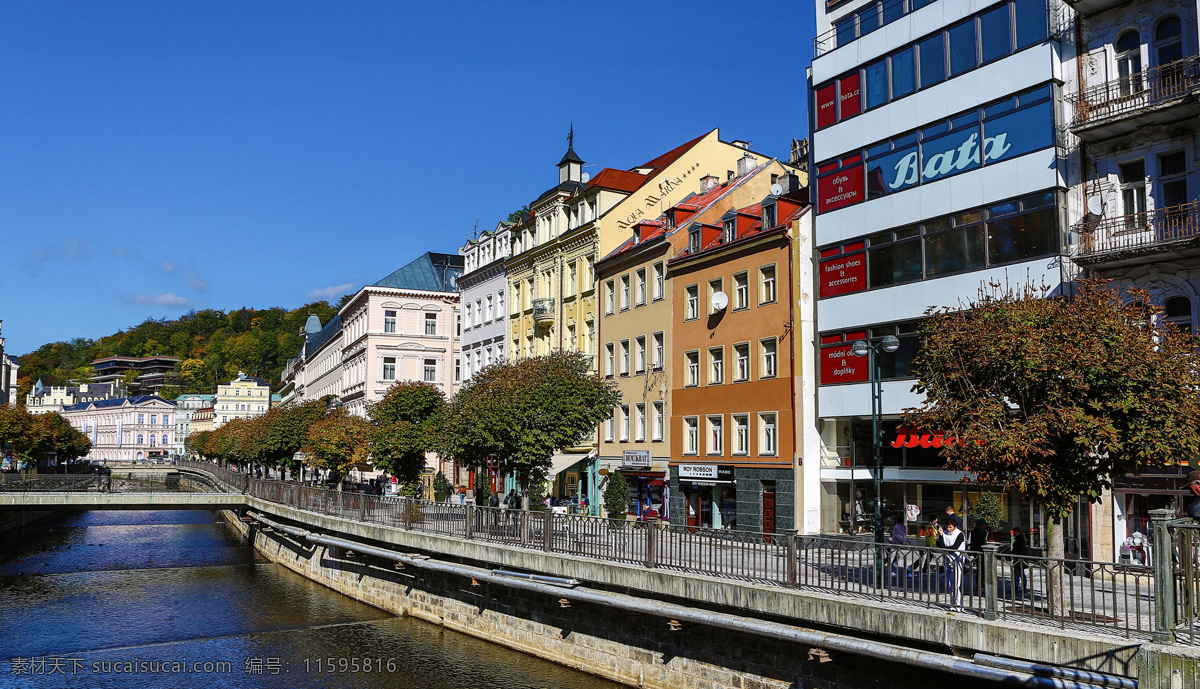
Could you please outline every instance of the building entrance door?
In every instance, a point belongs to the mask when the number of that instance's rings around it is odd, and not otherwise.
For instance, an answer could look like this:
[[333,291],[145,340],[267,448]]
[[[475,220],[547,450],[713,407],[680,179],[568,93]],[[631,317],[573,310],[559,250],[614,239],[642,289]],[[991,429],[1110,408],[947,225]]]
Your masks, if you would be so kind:
[[776,513],[775,496],[775,481],[762,481],[762,531],[766,533],[774,533],[776,529],[775,518]]

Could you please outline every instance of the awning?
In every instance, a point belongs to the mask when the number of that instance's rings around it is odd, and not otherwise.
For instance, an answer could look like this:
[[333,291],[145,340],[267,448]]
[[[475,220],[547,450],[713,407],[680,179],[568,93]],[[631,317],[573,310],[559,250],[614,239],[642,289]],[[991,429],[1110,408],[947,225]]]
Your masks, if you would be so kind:
[[552,456],[552,461],[550,469],[548,473],[548,478],[552,478],[565,471],[581,461],[593,456],[589,453],[571,453],[569,454],[556,454]]

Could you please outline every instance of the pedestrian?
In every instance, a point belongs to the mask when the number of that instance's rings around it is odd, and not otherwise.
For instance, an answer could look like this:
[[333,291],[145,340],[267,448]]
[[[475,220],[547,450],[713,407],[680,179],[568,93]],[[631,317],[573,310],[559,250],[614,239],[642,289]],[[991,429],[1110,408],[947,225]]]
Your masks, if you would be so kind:
[[458,495],[459,501],[460,506],[465,506],[466,492],[466,487],[460,487]]
[[983,572],[982,561],[983,546],[988,542],[988,534],[983,524],[977,521],[968,538],[968,549],[971,553],[971,563],[973,571],[973,588],[976,594],[981,595],[986,591],[985,577]]
[[[892,554],[890,561],[890,574],[899,578],[901,568],[907,575],[911,576],[907,561],[908,551],[900,547],[891,548]],[[901,521],[889,519],[892,523],[890,532],[888,536],[888,543],[894,546],[905,546],[909,544],[907,527]]]
[[1184,513],[1193,519],[1200,520],[1200,470],[1193,470],[1187,474],[1186,479],[1187,483],[1186,487],[1189,493],[1185,498],[1183,502]]
[[589,514],[589,503],[586,494],[581,494],[579,500],[579,507],[582,513],[585,515]]
[[966,538],[962,531],[957,517],[952,517],[952,510],[948,515],[947,522],[944,527],[939,528],[938,544],[943,549],[948,551],[943,558],[945,569],[945,580],[950,599],[951,611],[962,612],[962,599],[963,556],[966,550]]
[[1013,558],[1012,570],[1013,576],[1014,592],[1019,595],[1028,594],[1028,582],[1026,576],[1027,563],[1024,559],[1030,554],[1026,537],[1021,527],[1015,526],[1013,530],[1013,540],[1011,548],[1011,554]]

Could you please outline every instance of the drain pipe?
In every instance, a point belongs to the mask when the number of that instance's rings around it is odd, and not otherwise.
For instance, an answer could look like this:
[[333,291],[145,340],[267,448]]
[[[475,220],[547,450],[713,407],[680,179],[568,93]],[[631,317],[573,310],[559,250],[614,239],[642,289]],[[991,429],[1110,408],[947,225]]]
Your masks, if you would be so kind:
[[976,664],[967,659],[836,634],[815,631],[789,625],[725,613],[702,610],[681,605],[585,588],[576,588],[567,592],[561,587],[529,580],[497,575],[484,569],[407,555],[335,537],[310,534],[305,537],[312,542],[398,562],[407,566],[461,576],[576,602],[584,602],[747,634],[909,665],[1000,683],[1019,681],[1026,687],[1042,687],[1058,689],[1094,689],[1096,685]]
[[974,663],[1046,677],[1054,677],[1082,682],[1099,687],[1112,687],[1116,689],[1137,689],[1138,685],[1137,681],[1121,677],[1078,669],[1044,665],[978,653],[974,657]]

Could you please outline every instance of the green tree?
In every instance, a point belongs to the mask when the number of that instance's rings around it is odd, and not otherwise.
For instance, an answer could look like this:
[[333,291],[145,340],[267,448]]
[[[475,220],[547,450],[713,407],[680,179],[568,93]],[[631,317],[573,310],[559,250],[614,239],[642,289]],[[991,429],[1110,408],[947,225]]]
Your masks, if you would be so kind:
[[625,512],[629,509],[631,492],[631,488],[626,478],[621,473],[611,472],[603,492],[603,498],[606,511],[610,519],[624,519]]
[[365,419],[350,414],[343,408],[338,408],[331,413],[313,422],[310,427],[304,451],[307,455],[306,461],[312,466],[329,470],[335,473],[340,479],[354,466],[367,463],[369,456],[369,447],[370,425]]
[[394,476],[402,483],[416,482],[425,466],[425,452],[435,450],[445,398],[436,386],[423,382],[400,382],[392,386],[381,400],[369,408],[368,413],[372,425],[371,442],[372,461],[377,467]]
[[1044,290],[1003,288],[994,283],[962,310],[933,310],[921,329],[925,344],[914,362],[918,392],[926,397],[922,408],[908,412],[905,422],[944,433],[941,454],[949,468],[975,474],[979,483],[1012,489],[1043,506],[1049,515],[1048,555],[1063,558],[1062,520],[1082,498],[1095,503],[1110,486],[1113,477],[1171,464],[1200,452],[1200,380],[1195,337],[1158,323],[1159,314],[1146,293],[1132,290],[1123,295],[1097,281],[1083,281],[1074,297],[1046,297]]
[[549,355],[496,364],[479,372],[460,390],[448,407],[438,445],[440,453],[476,468],[484,467],[489,457],[497,457],[507,473],[516,474],[525,494],[534,481],[544,481],[555,451],[576,446],[595,432],[597,424],[607,418],[621,399],[620,392],[612,382],[600,379],[590,372],[590,358],[580,353],[556,352]]
[[91,448],[91,442],[84,434],[72,427],[67,419],[57,413],[49,413],[32,417],[38,429],[38,443],[32,450],[37,453],[54,453],[60,466],[64,467],[74,460],[87,455]]
[[28,461],[34,459],[34,454],[44,445],[46,429],[43,425],[37,423],[36,418],[22,407],[5,405],[0,405],[0,450],[13,452],[15,456]]
[[292,470],[298,469],[295,456],[306,444],[309,431],[313,423],[322,418],[327,412],[328,397],[285,408],[277,406],[255,420],[254,432],[259,435],[263,453],[263,462],[271,466],[285,466]]
[[439,470],[434,477],[433,482],[433,490],[438,500],[444,499],[451,491],[452,487],[449,481],[443,472]]
[[970,507],[968,515],[975,524],[984,526],[986,530],[991,531],[1002,525],[1004,512],[1001,495],[993,492],[981,492]]

